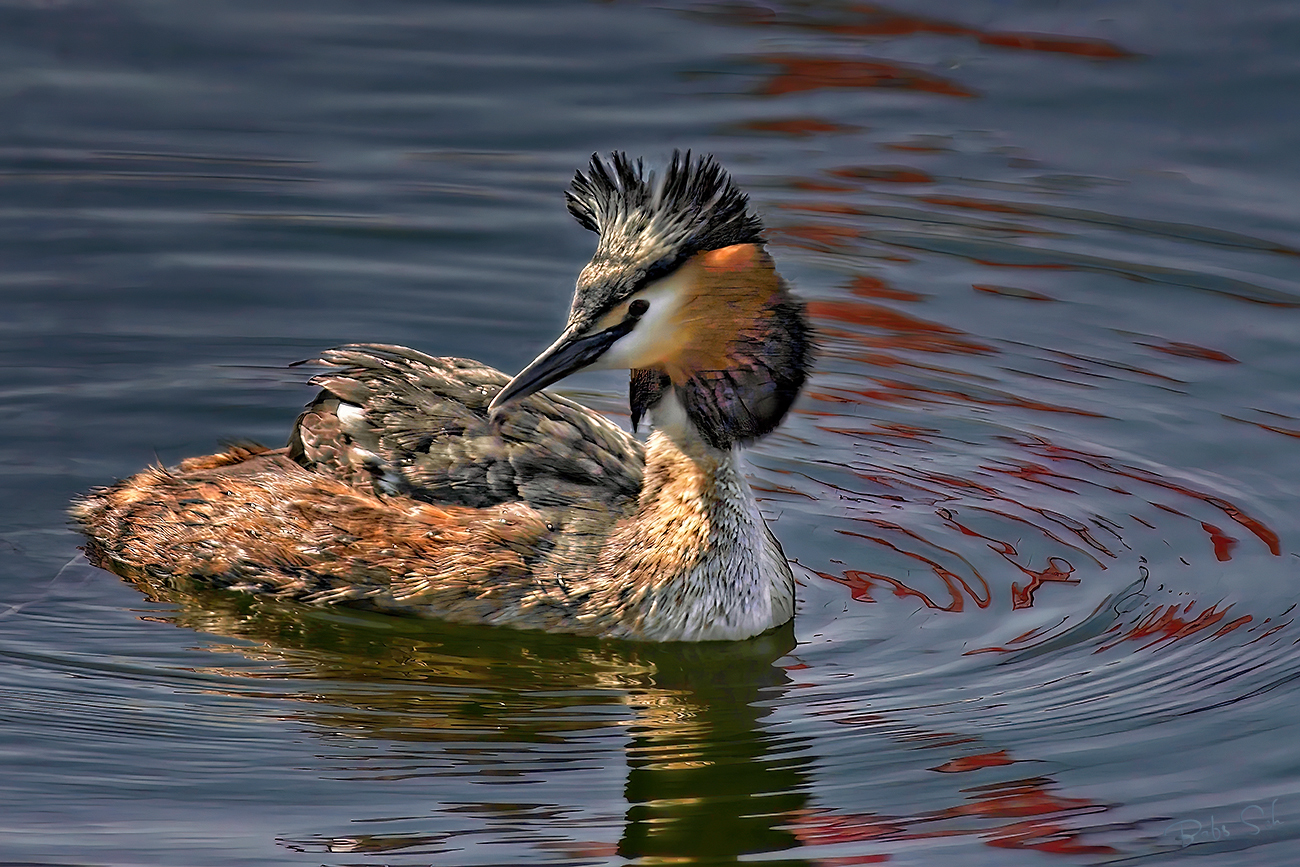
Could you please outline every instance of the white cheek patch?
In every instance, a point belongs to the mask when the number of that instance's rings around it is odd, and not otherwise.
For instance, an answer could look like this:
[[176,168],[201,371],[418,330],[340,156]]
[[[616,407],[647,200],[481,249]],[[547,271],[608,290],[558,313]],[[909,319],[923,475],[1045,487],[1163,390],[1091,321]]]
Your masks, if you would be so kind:
[[685,267],[646,287],[631,298],[645,300],[650,305],[630,333],[619,339],[594,362],[588,367],[593,370],[634,369],[654,366],[664,359],[667,347],[671,345],[673,332],[678,328],[678,314],[689,287],[691,278]]

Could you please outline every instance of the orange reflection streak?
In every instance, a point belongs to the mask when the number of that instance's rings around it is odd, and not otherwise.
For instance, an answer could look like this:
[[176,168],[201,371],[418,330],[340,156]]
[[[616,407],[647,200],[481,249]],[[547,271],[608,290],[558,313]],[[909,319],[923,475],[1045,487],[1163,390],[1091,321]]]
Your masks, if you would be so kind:
[[[978,423],[1015,428],[1017,414],[986,411],[988,407],[1106,419],[1106,405],[1095,398],[1077,408],[1053,391],[1050,397],[989,376],[962,356],[995,355],[1026,345],[1038,366],[1022,374],[1095,390],[1118,378],[1177,394],[1185,383],[1166,374],[1128,364],[1013,341],[984,343],[977,333],[896,309],[927,296],[898,288],[871,274],[848,277],[838,296],[810,302],[824,357],[837,361],[800,410],[818,430],[852,438],[859,461],[835,464],[831,471],[838,482],[846,471],[858,477],[835,489],[846,512],[837,521],[866,522],[835,533],[869,542],[879,562],[850,560],[814,574],[846,587],[853,599],[867,603],[902,597],[935,611],[969,612],[1007,591],[1012,610],[1034,608],[1039,590],[1052,602],[1099,571],[1149,552],[1128,536],[1193,523],[1200,528],[1181,539],[1206,560],[1230,561],[1253,542],[1206,508],[1219,511],[1280,557],[1279,534],[1234,504],[1208,492],[1102,454],[1055,446],[1050,440],[1018,433],[988,441],[997,457],[953,462],[965,468],[946,474],[919,472],[909,453],[937,440],[966,438],[985,445]],[[864,219],[893,216],[815,192],[782,205],[797,223],[775,233],[857,269],[874,252],[873,231]],[[1249,616],[1228,619],[1223,603],[1205,610],[1127,611],[1098,642],[1139,641],[1144,648],[1194,635],[1217,638],[1252,622]],[[1032,218],[1045,216],[1106,223],[1089,212],[899,191],[894,198]],[[788,187],[841,192],[835,182],[928,182],[930,175],[907,167],[867,165],[827,170],[823,178],[789,181]],[[1129,338],[1156,354],[1223,364],[1238,362],[1220,350],[1148,335]],[[1006,646],[969,652],[1020,652],[1058,638],[1081,620],[1073,615],[1056,625],[1028,631]],[[1264,249],[1252,242],[1180,225],[1149,223],[1145,231],[1198,240]],[[1026,287],[972,283],[974,291],[1033,301],[1057,300]],[[1262,417],[1252,410],[1254,420],[1234,419],[1298,439],[1300,428],[1292,419]],[[890,416],[907,418],[913,407],[937,407],[935,429],[888,420]],[[1078,263],[1028,259],[1003,263],[1009,267],[1073,269]],[[902,508],[903,526],[862,517]],[[982,227],[995,225],[972,214],[950,214],[948,221]],[[984,540],[993,557],[978,544],[954,543],[949,533]],[[898,457],[873,458],[860,449],[873,447]],[[916,511],[934,506],[942,525]],[[789,497],[794,492],[774,485],[772,495]],[[1034,846],[1070,845],[1037,839]],[[1101,630],[1112,624],[1101,611]],[[1156,508],[1176,518],[1152,516]],[[871,367],[864,377],[855,362]]]
[[914,153],[942,153],[951,151],[951,148],[942,147],[934,145],[930,145],[911,142],[898,142],[896,143],[884,143],[880,145],[881,148],[889,150]]
[[761,57],[761,61],[772,63],[781,68],[756,90],[759,95],[775,96],[827,88],[884,88],[932,93],[965,98],[975,97],[975,92],[941,77],[897,64],[873,61],[837,59],[813,56],[791,56],[771,55]]
[[918,293],[900,289],[892,286],[882,279],[876,277],[860,275],[853,278],[847,286],[851,293],[858,297],[883,299],[913,302],[922,300],[924,296]]
[[1047,569],[1034,571],[1013,562],[1023,572],[1032,578],[1023,588],[1014,581],[1011,586],[1013,609],[1032,608],[1035,593],[1039,587],[1049,582],[1079,585],[1079,580],[1071,577],[1074,567],[1062,558],[1051,557]]
[[855,180],[874,181],[892,183],[931,183],[935,180],[931,175],[918,169],[902,166],[859,166],[834,169],[829,172],[832,176]]
[[[1046,583],[1079,584],[1079,579],[1071,577],[1075,570],[1069,562],[1059,557],[1049,557],[1047,569],[1033,570],[1013,559],[1017,554],[1016,548],[1008,542],[997,540],[976,531],[958,522],[949,509],[936,510],[944,522],[964,535],[980,538],[988,542],[988,547],[1031,579],[1024,587],[1015,582],[1011,584],[1013,610],[1032,607],[1036,591]],[[1060,541],[1050,531],[1036,527],[1054,541]],[[1023,636],[1013,639],[1012,643],[1026,639],[1032,634],[1032,630]],[[1101,568],[1106,567],[1094,558]]]
[[1065,38],[1025,33],[1003,32],[986,32],[979,36],[979,43],[1008,48],[1058,53],[1065,53],[1100,59],[1117,59],[1134,57],[1135,55],[1111,43],[1100,40],[1080,38]]
[[[1079,585],[1075,556],[1086,556],[1099,570],[1108,568],[1103,558],[1119,558],[1123,524],[1096,514],[1084,520],[1035,503],[975,476],[929,472],[906,466],[862,464],[845,467],[871,486],[857,491],[813,478],[809,480],[835,490],[850,512],[844,517],[874,526],[879,532],[836,529],[840,535],[864,539],[911,560],[920,562],[943,583],[948,597],[921,589],[906,575],[897,578],[872,570],[844,568],[841,574],[815,573],[848,588],[855,601],[874,602],[876,588],[886,588],[894,597],[915,599],[928,609],[961,612],[968,594],[982,608],[992,594],[984,575],[954,547],[942,546],[922,533],[899,524],[853,514],[858,503],[889,502],[934,506],[943,527],[964,537],[980,539],[1024,579],[993,586],[1008,586],[1013,610],[1033,607],[1037,590],[1049,584]],[[1193,517],[1192,510],[1163,503],[1133,483],[1146,483],[1159,491],[1171,491],[1220,511],[1260,539],[1275,556],[1281,551],[1277,534],[1230,502],[1099,455],[1058,447],[1041,438],[1008,441],[1043,460],[981,464],[979,470],[1078,497],[1086,487],[1127,497],[1142,497],[1149,506],[1194,523],[1210,537],[1217,560],[1228,560],[1240,542],[1212,522]],[[1068,557],[1048,552],[1042,567],[1026,562],[1013,541],[984,533],[960,519],[948,503],[961,503],[963,508],[1031,528],[1038,537],[1072,553]],[[925,442],[943,438],[937,431],[905,425],[844,428],[819,423],[821,429],[857,438]],[[1170,637],[1178,638],[1222,625],[1222,612],[1210,611],[1193,618],[1181,613],[1177,625],[1165,618]],[[1032,631],[1003,647],[990,647],[970,652],[1024,650],[1024,642],[1040,637]],[[1150,530],[1158,527],[1126,510],[1125,519]],[[974,574],[982,589],[976,593],[960,579],[961,574]],[[1074,465],[1101,472],[1099,477],[1084,473],[1072,475],[1062,468]],[[915,552],[910,542],[921,542],[937,552],[927,557]],[[1133,637],[1143,637],[1150,624],[1129,627]],[[875,397],[883,402],[898,396],[883,389]],[[853,402],[849,396],[822,395],[823,399]],[[1232,623],[1232,629],[1250,620]]]
[[[1159,644],[1187,637],[1219,624],[1230,610],[1232,605],[1219,610],[1218,603],[1203,610],[1199,615],[1190,618],[1185,616],[1196,603],[1192,601],[1185,606],[1171,605],[1161,605],[1149,612],[1135,624],[1126,628],[1114,627],[1119,633],[1114,640],[1096,649],[1098,653],[1112,648],[1125,641],[1138,641],[1150,638],[1154,639],[1139,648],[1144,650]],[[1210,638],[1215,639],[1251,622],[1253,618],[1249,615],[1243,615],[1215,632]]]
[[[1087,557],[1102,570],[1106,569],[1105,563],[1086,550],[1064,540],[1048,529],[1024,518],[1004,511],[988,507],[972,506],[970,510],[990,514],[1006,520],[1026,525],[1053,542]],[[1016,554],[1015,548],[1008,543],[999,541],[971,530],[958,523],[946,508],[936,511],[952,528],[957,529],[965,534],[978,536],[987,540],[993,550],[1003,556]],[[1015,505],[1021,508],[1029,508],[1004,495],[998,493],[995,498]]]
[[[945,325],[905,314],[886,306],[853,300],[833,301],[815,301],[808,302],[809,312],[813,318],[860,326],[866,326],[895,333],[900,339],[891,342],[896,348],[921,349],[931,351],[986,354],[994,352],[992,347],[967,338],[965,333]],[[901,335],[909,335],[905,341]]]
[[[792,246],[814,250],[843,250],[851,247],[848,242],[860,238],[861,234],[858,230],[829,224],[802,224],[774,228],[767,231],[770,237],[788,239]],[[812,243],[800,243],[800,241]]]
[[807,137],[819,134],[846,133],[860,130],[858,126],[831,122],[811,117],[766,120],[756,120],[743,123],[740,128],[758,132],[772,133],[798,137]]
[[1259,521],[1245,514],[1235,505],[1220,498],[1163,479],[1148,471],[1123,465],[1096,455],[1092,455],[1073,449],[1056,446],[1044,440],[1037,439],[1023,444],[1027,448],[1040,450],[1044,457],[1054,461],[1077,462],[1103,472],[1132,479],[1178,493],[1189,498],[1201,501],[1219,510],[1259,538],[1275,556],[1280,556],[1280,541],[1277,533]]
[[1230,416],[1225,414],[1223,417],[1229,420],[1251,425],[1272,432],[1295,438],[1300,438],[1300,430],[1296,430],[1268,424],[1261,422],[1251,421]]
[[806,809],[792,813],[790,817],[795,826],[794,831],[800,842],[805,845],[827,845],[874,840],[885,838],[895,838],[903,834],[904,827],[889,820],[879,819],[869,814],[841,814],[826,810]]
[[780,203],[776,206],[785,210],[793,210],[808,213],[821,213],[841,215],[861,215],[865,213],[859,208],[841,203],[831,202],[801,202],[799,203]]
[[1013,764],[1016,760],[1010,758],[1007,750],[998,750],[993,752],[961,757],[949,761],[930,769],[941,773],[964,773],[990,767],[1003,766]]
[[[901,841],[972,836],[982,838],[987,845],[1002,848],[1029,849],[1056,854],[1114,854],[1118,851],[1108,846],[1082,843],[1082,831],[1064,827],[1062,819],[1106,812],[1106,805],[1086,799],[1062,797],[1051,791],[1054,781],[1041,776],[976,786],[962,791],[969,793],[967,803],[910,817],[844,813],[820,809],[802,809],[789,813],[790,829],[804,846]],[[970,757],[971,767],[960,767],[961,758],[931,770],[973,771],[1015,763],[1004,750],[981,757]],[[891,857],[885,853],[868,856],[883,860]]]
[[788,7],[775,9],[741,4],[729,4],[713,11],[713,16],[739,25],[778,27],[825,32],[840,36],[891,38],[921,34],[973,38],[982,44],[1003,48],[1067,54],[1101,60],[1124,59],[1136,55],[1105,40],[1050,34],[986,31],[957,22],[915,15],[874,4],[861,3],[846,7],[826,9],[811,7],[807,4],[792,4]]
[[[858,519],[884,530],[898,533],[915,541],[932,547],[959,560],[970,572],[981,588],[980,592],[976,592],[962,579],[954,573],[935,562],[918,554],[903,551],[892,544],[872,537],[862,536],[886,545],[894,550],[925,563],[930,566],[945,583],[952,594],[959,600],[963,597],[956,585],[960,585],[960,589],[974,601],[979,608],[985,608],[991,603],[991,595],[989,585],[974,566],[958,553],[930,542],[926,540],[918,534],[895,523],[877,519],[864,518]],[[847,535],[860,535],[849,531],[839,531]]]
[[796,496],[817,502],[817,497],[807,492],[799,490],[793,487],[778,485],[771,483],[760,483],[752,480],[751,488],[757,492],[773,494],[781,494],[789,496]]
[[852,192],[858,189],[852,186],[832,184],[824,181],[816,181],[805,179],[790,179],[787,184],[792,188],[812,192]]
[[1238,543],[1236,539],[1225,535],[1220,528],[1207,522],[1201,522],[1201,527],[1209,534],[1216,558],[1221,562],[1231,560],[1231,550]]
[[1018,818],[1085,811],[1101,811],[1104,807],[1084,799],[1064,798],[1049,792],[1046,787],[1052,782],[1042,776],[1025,779],[1001,782],[964,790],[976,793],[970,803],[951,808],[935,815],[946,817],[957,816],[993,816],[1001,818]]
[[990,846],[1033,849],[1064,854],[1115,852],[1108,847],[1086,845],[1081,839],[1088,829],[1074,829],[1064,826],[1069,818],[1105,813],[1109,806],[1089,799],[1064,797],[1052,790],[1059,784],[1047,775],[998,780],[999,769],[1028,761],[1003,748],[978,750],[980,738],[923,728],[883,714],[867,712],[841,715],[831,708],[816,712],[841,725],[884,731],[892,741],[914,745],[916,750],[943,750],[949,755],[930,771],[947,774],[972,774],[992,781],[959,789],[962,800],[951,806],[903,816],[874,813],[846,813],[823,808],[804,808],[787,812],[788,827],[804,846],[871,842],[876,843],[957,837],[977,837]]
[[[926,607],[952,612],[964,611],[966,596],[970,597],[979,608],[985,608],[990,604],[991,596],[988,585],[983,577],[963,560],[981,586],[983,593],[977,593],[958,575],[935,560],[913,551],[906,550],[881,536],[875,536],[844,529],[836,529],[837,533],[874,542],[905,557],[925,564],[943,583],[950,596],[950,602],[946,605],[938,605],[925,594],[907,586],[896,580],[879,574],[846,570],[844,577],[851,589],[860,588],[865,596],[853,595],[861,601],[875,601],[870,598],[870,581],[887,583],[894,587],[894,595],[901,598],[910,596],[920,599]],[[894,530],[915,539],[920,539],[916,535],[895,525],[871,521],[881,525],[883,529]],[[945,553],[964,559],[950,551],[940,548]]]
[[1172,341],[1162,345],[1143,343],[1138,344],[1170,355],[1222,363],[1237,364],[1238,360],[1220,351],[1207,348],[1188,343]]
[[1010,203],[977,199],[966,197],[939,195],[920,196],[921,201],[934,205],[963,208],[1005,214],[1012,214],[1021,215],[1034,213],[1029,207],[1020,207]]
[[1025,822],[1004,826],[1000,833],[989,841],[990,845],[1006,848],[1031,849],[1057,854],[1078,855],[1090,854],[1103,855],[1117,853],[1114,848],[1104,845],[1086,845],[1078,842],[1078,834],[1053,824],[1042,822]]
[[962,610],[962,604],[958,596],[947,606],[940,605],[928,597],[923,591],[910,587],[899,580],[883,574],[851,569],[847,569],[840,575],[814,570],[810,570],[821,578],[843,585],[849,589],[851,598],[860,602],[874,602],[878,601],[872,596],[873,585],[891,586],[893,595],[900,598],[916,598],[927,608],[935,610],[952,611]]
[[825,23],[801,22],[790,22],[805,29],[823,30],[842,35],[892,37],[922,34],[955,35],[975,35],[978,31],[957,23],[901,13],[871,4],[859,4],[843,10],[845,18]]

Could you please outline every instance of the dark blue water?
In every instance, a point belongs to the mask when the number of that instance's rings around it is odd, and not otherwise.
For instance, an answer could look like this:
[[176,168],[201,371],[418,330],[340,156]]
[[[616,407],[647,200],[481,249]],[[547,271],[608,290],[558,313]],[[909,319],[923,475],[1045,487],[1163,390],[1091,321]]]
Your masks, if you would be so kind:
[[[1203,854],[1215,865],[1291,864],[1300,830],[1300,631],[1300,493],[1300,10],[1289,2],[855,3],[32,2],[0,4],[0,395],[0,768],[0,865],[409,865],[694,863],[929,864],[1167,863]],[[388,341],[517,370],[556,335],[593,240],[564,214],[562,188],[591,153],[617,148],[662,161],[675,147],[715,153],[755,199],[782,270],[810,302],[822,341],[817,373],[788,424],[751,451],[752,479],[802,583],[794,628],[732,646],[649,647],[279,606],[223,594],[154,598],[83,562],[64,510],[77,492],[244,437],[278,446],[311,391],[290,363],[342,342]],[[614,374],[575,378],[565,392],[625,421],[624,383]]]

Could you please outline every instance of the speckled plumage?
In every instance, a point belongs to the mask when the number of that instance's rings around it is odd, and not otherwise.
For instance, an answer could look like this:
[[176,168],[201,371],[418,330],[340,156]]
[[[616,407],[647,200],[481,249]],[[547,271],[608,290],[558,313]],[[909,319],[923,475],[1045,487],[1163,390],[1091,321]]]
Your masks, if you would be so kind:
[[[787,622],[794,609],[793,575],[744,478],[735,446],[768,432],[783,418],[806,375],[812,345],[802,310],[751,235],[759,225],[742,196],[711,160],[674,159],[663,182],[654,182],[619,154],[613,159],[618,179],[578,176],[569,204],[582,223],[601,232],[601,250],[651,249],[635,233],[674,238],[687,255],[673,262],[675,315],[654,322],[679,329],[662,353],[641,338],[633,352],[649,359],[632,374],[631,404],[636,417],[648,411],[658,427],[645,446],[591,410],[536,389],[595,359],[637,329],[649,305],[665,303],[662,287],[631,308],[628,294],[607,295],[610,283],[580,284],[566,334],[514,380],[474,361],[431,357],[396,345],[351,345],[323,353],[319,396],[300,414],[286,448],[238,447],[171,468],[152,468],[87,496],[73,507],[93,561],[150,587],[200,583],[316,604],[340,604],[460,621],[643,640],[739,639]],[[628,208],[685,208],[680,218],[629,219]],[[638,267],[628,283],[634,295],[652,284],[654,271]]]
[[[510,379],[502,373],[472,360],[434,357],[396,345],[342,346],[322,354],[320,362],[339,368],[311,380],[323,390],[298,419],[289,444],[289,454],[306,468],[322,471],[383,494],[400,494],[428,502],[481,507],[517,500],[538,508],[594,499],[618,511],[635,500],[641,484],[645,448],[607,419],[561,397],[539,394],[525,399],[492,424],[487,417],[487,405]],[[338,405],[349,404],[364,409],[351,422],[338,419]]]

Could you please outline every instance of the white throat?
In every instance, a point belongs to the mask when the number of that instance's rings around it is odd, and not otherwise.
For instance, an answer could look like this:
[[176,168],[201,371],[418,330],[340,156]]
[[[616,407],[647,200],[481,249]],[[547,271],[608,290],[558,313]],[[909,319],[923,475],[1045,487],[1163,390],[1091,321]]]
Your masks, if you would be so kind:
[[679,451],[709,469],[711,495],[698,505],[708,528],[707,545],[689,569],[671,582],[673,605],[657,606],[642,628],[670,640],[732,640],[750,637],[787,622],[794,614],[794,588],[792,572],[778,542],[767,528],[743,469],[743,461],[738,449],[721,451],[705,445],[671,389],[651,411],[657,428],[649,445],[648,463],[665,450]]

